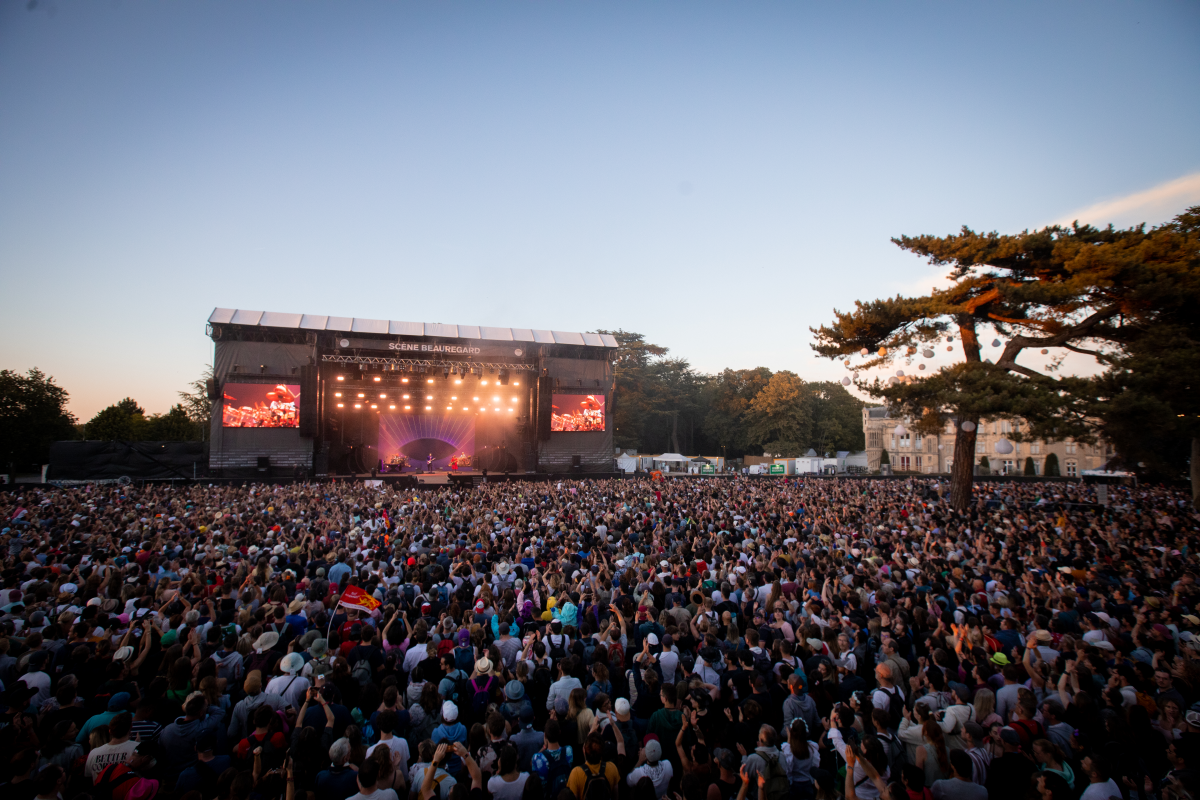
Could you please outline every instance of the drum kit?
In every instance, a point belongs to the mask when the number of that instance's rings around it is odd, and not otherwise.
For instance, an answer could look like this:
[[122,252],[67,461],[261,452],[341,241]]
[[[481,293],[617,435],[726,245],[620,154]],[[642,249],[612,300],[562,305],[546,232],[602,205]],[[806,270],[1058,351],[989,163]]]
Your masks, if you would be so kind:
[[402,454],[395,454],[388,459],[383,466],[383,472],[388,473],[399,473],[409,466],[408,457]]
[[450,461],[451,470],[464,469],[470,469],[472,465],[472,457],[464,453],[459,455],[452,457]]

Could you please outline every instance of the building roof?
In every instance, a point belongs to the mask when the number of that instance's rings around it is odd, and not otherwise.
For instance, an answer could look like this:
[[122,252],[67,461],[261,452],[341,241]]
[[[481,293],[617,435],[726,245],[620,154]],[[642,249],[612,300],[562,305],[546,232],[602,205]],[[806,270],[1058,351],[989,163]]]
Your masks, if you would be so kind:
[[491,327],[466,325],[378,320],[323,315],[216,308],[207,320],[211,324],[227,324],[247,326],[384,335],[394,335],[503,341],[519,341],[539,343],[617,348],[618,344],[613,335],[605,334]]
[[888,418],[888,409],[885,407],[870,407],[866,409],[868,418],[878,418],[876,419]]

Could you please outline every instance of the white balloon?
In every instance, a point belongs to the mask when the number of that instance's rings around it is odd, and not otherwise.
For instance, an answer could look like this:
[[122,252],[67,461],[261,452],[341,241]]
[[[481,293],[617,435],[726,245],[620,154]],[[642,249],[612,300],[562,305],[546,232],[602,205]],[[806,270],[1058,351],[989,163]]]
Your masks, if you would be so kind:
[[897,378],[893,376],[888,379],[888,383],[889,385],[893,385],[898,382]]
[[918,364],[918,370],[922,371],[926,369],[926,365],[922,363],[923,364]]
[[842,385],[844,386],[848,386],[852,383],[851,382],[850,378],[846,377],[844,377],[841,381]]
[[904,371],[902,370],[898,370],[896,374],[898,378],[899,377],[904,377]]
[[939,450],[943,450],[945,445],[939,444],[938,447]]
[[1005,438],[1002,438],[996,442],[995,447],[996,452],[1002,454],[1007,454],[1012,453],[1014,449],[1014,445]]
[[994,347],[1000,347],[1002,343],[999,339],[994,339],[992,343],[993,348]]
[[931,358],[935,355],[933,350],[929,349],[925,349],[922,353],[923,357],[927,358]]
[[968,433],[974,431],[976,427],[975,423],[968,421],[964,421],[961,425],[962,430]]
[[901,436],[907,433],[907,429],[903,425],[902,423],[898,423],[894,429],[894,434],[900,436]]
[[954,339],[952,336],[946,338],[947,343],[953,343]]

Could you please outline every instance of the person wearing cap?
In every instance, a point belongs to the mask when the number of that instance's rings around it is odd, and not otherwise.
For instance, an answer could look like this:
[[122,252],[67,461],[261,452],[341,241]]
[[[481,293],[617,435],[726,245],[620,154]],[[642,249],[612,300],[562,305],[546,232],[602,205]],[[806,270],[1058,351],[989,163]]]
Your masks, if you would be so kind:
[[1029,784],[1030,778],[1036,770],[1035,764],[1021,751],[1021,738],[1016,730],[1007,726],[999,729],[998,738],[1003,751],[1001,755],[993,759],[988,768],[988,775],[986,785],[990,797],[996,798],[1021,797]]
[[262,674],[257,671],[250,671],[243,682],[243,690],[246,696],[234,706],[227,732],[228,737],[232,742],[240,741],[249,731],[249,724],[252,720],[255,709],[259,706],[265,704],[275,711],[279,711],[288,707],[288,702],[281,695],[262,692]]
[[663,759],[663,749],[659,741],[649,737],[653,734],[647,736],[647,740],[641,749],[635,766],[626,777],[627,786],[634,787],[644,778],[649,778],[653,784],[656,796],[660,798],[666,793],[674,773],[671,762]]
[[[459,720],[459,708],[453,701],[446,701],[442,703],[441,714],[441,724],[435,727],[430,738],[435,745],[445,742],[451,745],[455,743],[467,744],[467,729]],[[462,761],[457,755],[447,756],[445,768],[451,775],[457,775],[462,767]]]
[[532,713],[532,703],[526,695],[525,686],[521,681],[515,679],[508,682],[504,688],[505,702],[499,706],[499,711],[506,723],[509,733],[515,732],[519,727],[519,718],[523,711],[527,709]]
[[311,684],[307,678],[301,676],[300,672],[304,665],[304,659],[300,653],[292,652],[283,657],[279,663],[279,668],[284,674],[272,679],[265,688],[265,692],[270,695],[280,695],[293,708],[298,709],[303,703]]
[[208,704],[203,694],[197,691],[188,696],[183,705],[183,716],[178,717],[161,732],[159,742],[172,769],[178,771],[194,763],[196,759],[195,744],[204,733],[215,732],[222,719],[223,712],[220,706],[215,704]]
[[126,692],[119,692],[109,697],[107,703],[106,710],[89,718],[80,729],[76,741],[80,743],[88,742],[91,731],[99,726],[107,726],[114,717],[126,711],[131,700],[130,695]]

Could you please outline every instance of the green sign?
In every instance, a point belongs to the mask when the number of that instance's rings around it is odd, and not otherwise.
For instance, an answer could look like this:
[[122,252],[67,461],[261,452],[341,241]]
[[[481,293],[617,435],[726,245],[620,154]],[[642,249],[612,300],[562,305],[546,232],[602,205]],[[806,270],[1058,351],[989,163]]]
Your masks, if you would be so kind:
[[786,474],[786,465],[782,464],[770,464],[769,467],[769,474]]
[[710,464],[701,464],[700,474],[715,474],[716,471],[714,466]]

